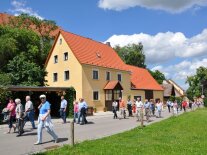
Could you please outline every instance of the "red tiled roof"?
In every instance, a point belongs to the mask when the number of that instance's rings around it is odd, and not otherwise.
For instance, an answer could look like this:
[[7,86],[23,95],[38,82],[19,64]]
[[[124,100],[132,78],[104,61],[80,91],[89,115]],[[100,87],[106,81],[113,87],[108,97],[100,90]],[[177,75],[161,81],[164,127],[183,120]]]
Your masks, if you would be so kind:
[[126,65],[126,69],[131,71],[131,79],[132,89],[137,89],[154,90],[163,90],[163,89],[151,75],[146,69],[133,66],[129,65]]
[[[104,90],[113,90],[119,83],[121,88],[122,87],[120,83],[118,82],[120,81],[109,81],[104,88]],[[122,89],[123,91],[123,88]]]
[[[9,23],[11,19],[15,19],[17,17],[15,16],[4,13],[0,13],[0,25],[9,25]],[[60,27],[56,27],[58,28],[50,32],[50,36],[55,37],[58,33],[60,31]],[[36,32],[37,33],[39,33],[35,27],[34,25],[30,25],[30,28]],[[46,27],[43,25],[42,33],[44,33],[44,31],[48,31],[49,26],[47,27]]]
[[105,44],[95,41],[91,39],[87,38],[68,32],[61,30],[60,33],[62,34],[68,45],[78,60],[81,64],[86,64],[104,67],[117,69],[120,70],[125,70],[125,64],[118,55],[113,49],[113,48]]

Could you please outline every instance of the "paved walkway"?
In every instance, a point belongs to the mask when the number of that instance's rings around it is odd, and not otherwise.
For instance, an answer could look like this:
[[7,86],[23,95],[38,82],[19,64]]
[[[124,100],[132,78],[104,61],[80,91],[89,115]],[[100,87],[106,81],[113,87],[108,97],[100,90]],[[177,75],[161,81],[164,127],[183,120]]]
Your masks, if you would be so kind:
[[[25,127],[25,131],[24,135],[20,137],[16,137],[16,133],[8,134],[3,134],[7,129],[7,125],[2,125],[0,128],[0,149],[1,155],[8,155],[13,154],[11,155],[29,154],[37,152],[46,150],[51,147],[55,148],[61,146],[65,144],[70,144],[70,123],[62,124],[60,119],[54,119],[53,122],[55,126],[55,130],[60,139],[60,142],[56,144],[51,141],[51,137],[47,134],[45,130],[43,130],[43,144],[37,146],[32,144],[37,141],[37,135],[36,130],[31,130],[31,125],[29,121]],[[113,112],[98,112],[93,116],[87,117],[89,123],[85,125],[81,125],[75,124],[75,142],[80,142],[86,140],[95,139],[100,138],[118,133],[132,129],[140,125],[140,122],[137,122],[135,117],[131,117],[126,119],[113,119]],[[148,125],[168,118],[173,114],[169,113],[166,108],[162,113],[162,118],[151,117],[151,123],[144,122],[144,125]]]

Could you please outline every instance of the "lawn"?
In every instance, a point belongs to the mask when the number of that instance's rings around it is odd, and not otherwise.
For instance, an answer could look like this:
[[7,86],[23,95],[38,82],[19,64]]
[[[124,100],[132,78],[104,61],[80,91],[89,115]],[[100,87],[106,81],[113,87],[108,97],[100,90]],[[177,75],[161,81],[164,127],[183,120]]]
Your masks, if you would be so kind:
[[128,155],[132,154],[137,155],[137,154],[156,155],[164,154],[170,155],[177,154],[186,155],[193,154],[193,155],[197,154],[201,155],[207,154],[207,108],[203,108],[205,109],[200,109],[193,112],[185,113],[177,117],[172,117],[168,119],[148,126],[143,129],[138,128],[122,133],[118,134],[108,137],[96,140],[89,141],[85,141],[81,143],[77,144],[73,147],[67,145],[63,147],[52,151],[41,153],[39,154],[52,155],[67,155],[72,154],[97,155],[97,154],[104,155],[123,155]]

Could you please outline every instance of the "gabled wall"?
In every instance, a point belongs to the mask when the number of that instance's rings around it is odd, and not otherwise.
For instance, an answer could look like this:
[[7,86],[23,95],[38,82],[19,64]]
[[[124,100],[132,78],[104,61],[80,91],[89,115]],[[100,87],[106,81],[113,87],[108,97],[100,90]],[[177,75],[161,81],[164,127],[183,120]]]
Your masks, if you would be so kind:
[[[81,65],[76,58],[68,45],[61,34],[60,34],[55,44],[49,60],[48,59],[48,63],[46,65],[46,70],[48,73],[48,75],[44,78],[49,82],[45,83],[50,86],[64,87],[68,87],[72,86],[75,88],[76,92],[76,97],[77,99],[81,97],[82,97],[82,67]],[[70,76],[69,80],[65,81],[64,78],[64,71],[67,71],[65,70],[69,70],[70,74]],[[53,73],[58,73],[58,80],[57,82],[53,82]],[[64,61],[64,53],[67,52],[68,52],[68,60],[66,61]],[[58,55],[58,63],[54,63],[54,56],[57,55]],[[59,43],[59,40],[62,39],[62,44]]]

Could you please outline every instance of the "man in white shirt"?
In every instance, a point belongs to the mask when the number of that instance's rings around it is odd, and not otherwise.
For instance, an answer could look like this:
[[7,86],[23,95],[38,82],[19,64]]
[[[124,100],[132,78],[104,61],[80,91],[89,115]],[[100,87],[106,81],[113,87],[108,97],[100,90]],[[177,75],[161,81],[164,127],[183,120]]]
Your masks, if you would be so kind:
[[139,99],[141,98],[137,98],[137,100],[135,104],[136,104],[137,117],[137,121],[140,121],[141,117],[141,110],[143,110],[143,104],[141,100]]
[[60,115],[63,120],[63,123],[66,123],[66,112],[67,106],[67,102],[64,98],[64,96],[61,96],[61,100],[60,111]]
[[28,120],[31,122],[33,130],[34,129],[36,129],[34,121],[34,110],[33,103],[31,101],[30,96],[26,96],[26,101],[25,110],[26,114],[24,126]]

